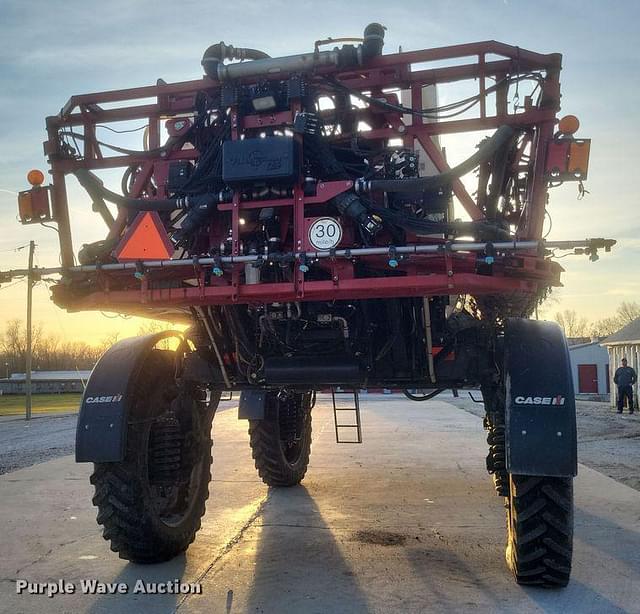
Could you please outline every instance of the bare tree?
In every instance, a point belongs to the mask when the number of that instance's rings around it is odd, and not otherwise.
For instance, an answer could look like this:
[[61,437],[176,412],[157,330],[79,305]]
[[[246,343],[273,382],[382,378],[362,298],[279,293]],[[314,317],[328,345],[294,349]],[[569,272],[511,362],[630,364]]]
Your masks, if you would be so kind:
[[564,331],[566,337],[585,337],[590,336],[590,327],[586,318],[579,316],[575,310],[564,310],[564,311],[556,313],[554,319]]
[[174,325],[168,322],[154,320],[150,320],[139,326],[137,333],[139,335],[143,335],[152,334],[168,330],[176,329]]
[[622,302],[618,308],[616,314],[621,320],[622,325],[628,324],[640,317],[640,304],[636,302]]
[[[92,346],[83,342],[61,342],[57,336],[44,334],[42,324],[33,327],[33,344],[32,349],[33,363],[35,370],[64,370],[87,369],[92,368],[103,351],[101,347]],[[10,372],[23,372],[25,368],[26,356],[26,328],[21,320],[11,320],[6,323],[4,332],[0,333],[0,362],[4,363]]]
[[104,337],[101,341],[99,345],[102,353],[107,350],[119,340],[120,333],[116,331],[110,333]]
[[592,334],[595,336],[608,336],[616,332],[636,319],[640,317],[640,304],[636,302],[622,302],[618,307],[614,315],[610,317],[599,320],[594,323],[592,327]]
[[[138,335],[145,335],[158,333],[170,330],[175,330],[176,326],[169,322],[153,320],[149,320],[138,328]],[[159,342],[156,347],[165,350],[175,349],[176,345],[176,338],[168,338]]]

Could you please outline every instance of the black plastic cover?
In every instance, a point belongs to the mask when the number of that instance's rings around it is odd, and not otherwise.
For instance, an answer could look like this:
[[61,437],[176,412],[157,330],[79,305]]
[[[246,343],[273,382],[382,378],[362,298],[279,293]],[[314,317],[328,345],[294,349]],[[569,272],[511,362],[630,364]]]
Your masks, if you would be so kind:
[[299,160],[297,144],[292,137],[278,137],[253,138],[234,141],[225,141],[223,145],[223,181],[230,185],[244,184],[261,181],[268,183],[293,183],[298,177]]
[[361,382],[361,376],[358,361],[338,356],[306,356],[293,358],[285,357],[274,357],[265,359],[264,375],[267,384],[286,384],[335,385]]
[[160,339],[176,334],[164,331],[156,334],[120,340],[104,353],[94,368],[88,381],[81,403],[76,433],[76,462],[115,462],[124,460],[126,444],[128,409],[133,385],[142,363],[149,352]]
[[255,390],[246,390],[241,392],[238,413],[238,419],[263,420],[265,415],[267,399],[267,391],[260,389]]
[[508,321],[505,332],[506,403],[506,431],[507,470],[513,474],[568,477],[577,475],[577,442],[575,400],[568,348],[562,329],[555,323],[532,320],[514,319]]

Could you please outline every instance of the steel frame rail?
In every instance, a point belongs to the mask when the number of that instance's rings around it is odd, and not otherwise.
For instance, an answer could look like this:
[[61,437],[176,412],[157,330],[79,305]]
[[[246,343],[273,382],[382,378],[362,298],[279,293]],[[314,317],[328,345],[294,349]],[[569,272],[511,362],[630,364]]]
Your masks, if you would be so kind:
[[[413,295],[465,293],[535,292],[542,286],[558,283],[559,268],[528,277],[512,272],[506,278],[499,262],[493,277],[467,271],[457,274],[450,259],[455,252],[474,252],[486,249],[486,244],[429,244],[392,248],[406,257],[404,265],[413,262],[404,276],[353,279],[348,258],[382,258],[391,247],[344,250],[329,253],[304,251],[305,205],[324,201],[304,195],[301,185],[294,186],[293,196],[277,204],[291,209],[294,234],[293,258],[345,260],[333,270],[331,281],[306,281],[299,267],[295,267],[293,283],[246,285],[240,282],[240,267],[253,259],[240,254],[240,210],[273,205],[263,201],[243,202],[237,192],[232,202],[219,205],[219,211],[231,211],[232,256],[187,260],[190,273],[185,273],[185,261],[175,260],[112,264],[91,267],[75,266],[65,180],[66,175],[79,168],[95,170],[135,165],[142,166],[141,178],[134,186],[134,196],[138,196],[155,170],[162,179],[161,165],[173,160],[198,158],[200,152],[188,148],[158,153],[161,143],[160,128],[162,119],[193,113],[197,93],[216,94],[224,84],[208,77],[197,80],[72,96],[58,115],[47,118],[48,140],[43,144],[51,167],[53,212],[58,226],[62,267],[41,269],[41,274],[60,273],[69,278],[93,272],[97,290],[88,296],[71,298],[62,286],[55,286],[54,300],[70,309],[100,308],[109,310],[116,305],[124,311],[135,305],[207,304],[276,300],[276,296],[300,300],[316,300],[340,297]],[[474,43],[380,56],[358,69],[317,68],[307,79],[322,89],[328,75],[350,89],[380,95],[389,88],[409,89],[413,108],[421,108],[423,87],[472,79],[476,81],[480,97],[478,117],[429,123],[414,115],[410,124],[403,123],[402,113],[387,116],[389,126],[358,133],[358,137],[373,139],[401,138],[405,146],[413,147],[415,138],[423,147],[440,172],[449,168],[431,136],[490,129],[506,124],[517,125],[534,135],[531,147],[531,170],[525,207],[519,223],[516,242],[494,248],[513,251],[539,251],[547,190],[544,163],[547,142],[552,138],[556,114],[560,101],[559,78],[561,55],[536,53],[494,41]],[[508,87],[499,87],[495,93],[495,113],[488,112],[485,95],[488,79],[502,80],[505,76],[524,74],[534,70],[544,72],[540,107],[509,113],[507,105]],[[106,156],[96,137],[97,124],[146,118],[149,128],[149,152]],[[289,112],[241,117],[236,107],[231,108],[232,138],[239,138],[244,131],[290,121],[298,109],[295,102]],[[83,159],[70,159],[63,154],[59,133],[79,125],[84,131]],[[198,287],[152,289],[149,279],[157,269],[184,284],[186,274],[198,280]],[[453,191],[472,219],[480,221],[486,217],[459,179],[453,183]],[[110,272],[144,270],[136,282],[137,287],[114,288]],[[221,279],[209,279],[202,268],[221,261],[231,270]],[[449,67],[423,68],[415,65],[471,57],[471,63]],[[126,225],[126,211],[120,210],[108,238],[118,237]],[[419,254],[441,256],[436,260],[415,261]],[[140,105],[130,104],[144,98],[155,98],[155,102]],[[160,181],[157,198],[167,197]],[[102,105],[123,104],[106,110]],[[581,242],[571,242],[573,248]]]

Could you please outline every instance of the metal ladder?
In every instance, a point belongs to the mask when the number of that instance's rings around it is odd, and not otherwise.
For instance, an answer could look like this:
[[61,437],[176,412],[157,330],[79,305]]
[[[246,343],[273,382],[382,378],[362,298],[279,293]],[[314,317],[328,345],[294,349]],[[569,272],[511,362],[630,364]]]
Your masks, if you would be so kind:
[[[335,389],[331,389],[333,403],[334,421],[335,425],[336,443],[362,443],[362,436],[360,412],[359,397],[359,392],[356,388],[352,392],[354,399],[354,407],[338,407],[336,404],[336,394],[342,394],[340,393],[336,393]],[[338,412],[346,412],[344,411],[354,412],[355,423],[345,424],[340,423],[338,417]],[[356,439],[340,439],[340,429],[356,429]]]

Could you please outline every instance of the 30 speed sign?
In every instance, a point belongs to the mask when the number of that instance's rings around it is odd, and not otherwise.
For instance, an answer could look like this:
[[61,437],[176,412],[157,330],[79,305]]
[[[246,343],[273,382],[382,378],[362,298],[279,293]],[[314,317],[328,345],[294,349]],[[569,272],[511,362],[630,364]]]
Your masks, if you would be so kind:
[[308,235],[308,240],[312,247],[319,250],[327,250],[336,247],[340,242],[342,238],[342,228],[340,224],[335,218],[327,217],[323,217],[315,220],[309,228]]

